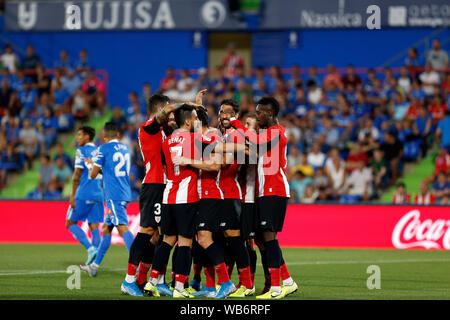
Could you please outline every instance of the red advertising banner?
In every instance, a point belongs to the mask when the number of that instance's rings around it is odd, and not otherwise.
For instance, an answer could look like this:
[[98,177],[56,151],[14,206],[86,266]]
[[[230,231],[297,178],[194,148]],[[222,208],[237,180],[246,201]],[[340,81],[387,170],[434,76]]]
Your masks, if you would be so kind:
[[[391,206],[369,205],[288,205],[283,231],[278,235],[281,246],[298,247],[339,248],[374,248],[397,249],[433,249],[450,250],[450,207],[426,206]],[[65,229],[65,222],[68,206],[68,202],[0,201],[0,217],[2,225],[2,231],[0,235],[0,242],[5,243],[77,243],[69,231]],[[136,234],[139,227],[139,208],[137,203],[131,203],[128,208],[129,223],[131,231]],[[112,242],[118,244],[124,243],[121,238],[114,230]],[[82,224],[82,228],[87,231],[89,226]]]

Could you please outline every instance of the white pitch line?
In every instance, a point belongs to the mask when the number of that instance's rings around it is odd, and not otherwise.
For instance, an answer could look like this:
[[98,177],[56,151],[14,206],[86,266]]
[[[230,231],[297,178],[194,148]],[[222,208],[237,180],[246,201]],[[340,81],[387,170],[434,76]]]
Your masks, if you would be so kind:
[[[335,261],[320,261],[298,262],[288,262],[287,264],[288,266],[295,265],[324,265],[347,264],[356,264],[389,263],[406,263],[429,262],[449,262],[450,264],[450,259],[400,259],[396,260],[357,260]],[[48,274],[67,273],[67,270],[56,270],[40,271],[36,270],[24,271],[25,272],[4,273],[0,273],[0,276],[30,275],[44,274]],[[125,268],[109,268],[107,269],[100,269],[100,271],[125,271]],[[262,265],[258,263],[258,267]]]

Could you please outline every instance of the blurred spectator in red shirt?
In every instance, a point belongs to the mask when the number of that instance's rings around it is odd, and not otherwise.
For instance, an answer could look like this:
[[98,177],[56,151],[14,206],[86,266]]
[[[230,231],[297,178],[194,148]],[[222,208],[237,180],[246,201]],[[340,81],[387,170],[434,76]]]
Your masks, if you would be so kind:
[[324,84],[325,90],[330,90],[330,84],[333,83],[341,90],[342,90],[342,81],[341,77],[337,72],[335,67],[333,64],[329,64],[327,68],[328,73],[324,78]]
[[397,184],[397,189],[393,196],[393,198],[392,202],[395,204],[402,204],[409,203],[411,200],[411,196],[410,194],[406,192],[406,187],[404,183],[401,182]]
[[347,74],[345,74],[342,78],[342,82],[345,87],[350,84],[358,90],[361,88],[361,82],[362,84],[361,78],[357,75],[355,74],[355,70],[353,65],[348,65],[347,70]]
[[236,74],[236,70],[238,66],[244,67],[245,63],[244,58],[236,54],[236,48],[234,43],[229,43],[227,47],[227,55],[223,58],[222,63],[224,67],[225,76],[229,78],[231,78]]
[[447,108],[446,104],[442,101],[442,99],[440,95],[435,95],[430,106],[429,107],[429,111],[433,119],[433,123],[436,125],[441,120],[445,117],[445,115]]
[[419,110],[421,106],[421,104],[418,99],[413,97],[411,100],[411,104],[408,109],[406,113],[405,118],[408,120],[415,120],[417,117],[419,113]]
[[167,67],[166,72],[166,77],[163,78],[160,85],[160,89],[161,89],[164,91],[168,90],[171,88],[172,88],[176,87],[177,79],[176,80],[174,69],[171,67]]
[[428,184],[426,182],[422,182],[420,185],[420,189],[419,193],[415,196],[415,204],[426,204],[424,205],[432,204],[435,202],[435,198],[434,197],[429,190]]
[[365,166],[367,166],[369,161],[369,159],[366,153],[364,152],[360,143],[356,143],[353,148],[350,152],[346,160],[346,166],[348,173],[351,173],[357,166],[358,168],[358,164],[360,161],[364,162]]
[[450,155],[445,148],[440,148],[438,152],[438,155],[435,160],[435,167],[434,176],[432,180],[434,180],[440,172],[449,173],[450,173]]

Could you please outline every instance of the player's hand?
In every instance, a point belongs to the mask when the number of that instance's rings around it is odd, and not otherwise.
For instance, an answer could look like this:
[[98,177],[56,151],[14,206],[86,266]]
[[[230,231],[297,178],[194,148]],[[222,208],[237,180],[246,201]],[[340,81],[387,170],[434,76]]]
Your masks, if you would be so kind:
[[172,159],[172,161],[175,165],[184,166],[189,164],[189,159],[188,159],[184,157],[174,156]]
[[197,93],[196,98],[195,100],[196,104],[202,105],[203,103],[203,97],[207,91],[207,89],[203,89],[201,90]]
[[186,104],[193,106],[197,109],[202,110],[206,112],[207,111],[205,107],[201,104],[200,104],[193,102],[186,102]]
[[72,194],[70,197],[70,205],[73,210],[77,209],[76,208],[75,202],[75,198]]

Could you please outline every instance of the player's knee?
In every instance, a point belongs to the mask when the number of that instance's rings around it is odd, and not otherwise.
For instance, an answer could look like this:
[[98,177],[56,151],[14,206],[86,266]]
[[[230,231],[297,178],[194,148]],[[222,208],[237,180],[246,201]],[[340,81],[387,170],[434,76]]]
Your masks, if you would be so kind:
[[204,249],[208,248],[213,242],[212,237],[213,236],[203,233],[198,233],[198,237],[197,240],[199,245]]
[[75,222],[69,219],[70,220],[66,220],[66,226],[65,224],[66,229],[70,228],[70,225],[71,227],[74,223],[75,225]]
[[143,233],[147,234],[151,236],[155,233],[155,229],[151,227],[140,227],[139,229],[139,233]]
[[111,234],[111,230],[108,226],[107,224],[103,224],[102,229],[102,234],[105,235],[109,235]]
[[177,237],[176,236],[172,236],[164,235],[164,237],[163,241],[167,243],[168,244],[173,247],[174,246],[177,239]]
[[185,246],[192,247],[192,238],[188,238],[181,236],[179,236],[178,239],[178,246]]
[[98,229],[99,225],[97,223],[93,224],[95,223],[91,223],[89,224],[89,228],[90,230],[94,230]]
[[151,238],[150,242],[154,245],[156,246],[159,240],[160,236],[159,232],[156,229],[156,232],[154,232]]
[[224,233],[226,237],[239,237],[240,235],[240,230],[225,230]]

